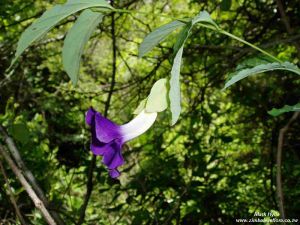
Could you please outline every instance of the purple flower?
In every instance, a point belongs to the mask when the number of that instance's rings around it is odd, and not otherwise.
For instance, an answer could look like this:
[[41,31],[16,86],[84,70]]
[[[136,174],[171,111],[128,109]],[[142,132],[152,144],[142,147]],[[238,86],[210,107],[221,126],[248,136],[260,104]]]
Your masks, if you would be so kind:
[[148,113],[144,111],[144,110],[128,123],[123,125],[118,125],[106,118],[96,111],[91,107],[86,114],[86,122],[91,128],[92,139],[90,147],[93,153],[94,154],[103,156],[102,162],[105,164],[109,171],[110,176],[114,178],[118,177],[120,174],[117,168],[124,164],[124,159],[121,152],[123,144],[128,141],[142,134],[150,128],[155,121],[157,116],[156,112],[152,113]]

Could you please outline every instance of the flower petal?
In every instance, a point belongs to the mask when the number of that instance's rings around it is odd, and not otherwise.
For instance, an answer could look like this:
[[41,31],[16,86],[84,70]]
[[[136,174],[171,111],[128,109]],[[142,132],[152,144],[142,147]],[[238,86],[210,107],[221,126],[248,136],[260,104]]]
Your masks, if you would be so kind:
[[116,169],[111,169],[113,170],[109,170],[109,174],[112,178],[116,178],[120,176],[120,172]]
[[124,160],[122,155],[121,153],[122,143],[119,141],[114,141],[109,145],[106,147],[110,149],[107,149],[105,152],[103,156],[103,163],[110,169],[115,169],[120,166],[124,164]]
[[104,117],[98,112],[96,112],[95,117],[95,126],[96,136],[100,142],[108,143],[115,139],[119,138],[121,137],[120,130],[119,126],[108,119]]
[[94,155],[104,155],[106,151],[108,151],[110,149],[109,144],[100,142],[96,137],[91,139],[93,140],[92,141],[90,145],[90,149],[91,149]]
[[136,117],[126,124],[120,126],[120,132],[122,135],[122,141],[126,142],[130,140],[139,136],[145,132],[152,126],[155,121],[157,116],[157,112],[148,113],[143,110],[136,116]]
[[90,126],[92,126],[92,125],[96,111],[91,107],[90,107],[86,114],[86,118],[84,119],[86,119],[86,123]]

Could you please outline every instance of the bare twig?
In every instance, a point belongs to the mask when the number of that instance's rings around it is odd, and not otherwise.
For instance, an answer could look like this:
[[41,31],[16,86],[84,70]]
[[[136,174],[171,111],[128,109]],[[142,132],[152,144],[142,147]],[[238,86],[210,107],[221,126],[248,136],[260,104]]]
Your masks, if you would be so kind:
[[21,171],[13,161],[2,145],[0,145],[0,152],[3,156],[14,173],[32,200],[36,208],[40,210],[44,218],[47,222],[50,225],[55,225],[57,224],[52,217],[46,208],[44,204],[41,200],[37,195],[31,186],[27,181],[23,175]]
[[6,185],[7,185],[8,193],[10,200],[16,212],[16,214],[20,221],[22,225],[27,225],[27,224],[21,212],[20,211],[16,201],[14,197],[14,195],[11,189],[10,183],[7,176],[3,165],[0,159],[0,168],[1,172],[3,175]]
[[284,127],[280,129],[278,140],[277,155],[277,160],[276,158],[277,164],[276,183],[277,189],[277,193],[279,208],[282,220],[283,219],[285,219],[284,202],[284,197],[282,187],[282,176],[281,172],[282,160],[282,153],[283,149],[284,137],[285,134],[288,130],[293,121],[295,121],[299,115],[300,113],[300,112],[295,112],[291,118],[288,122]]
[[[0,127],[0,133],[3,135],[5,143],[6,143],[9,150],[14,159],[18,166],[22,171],[27,180],[30,184],[39,197],[46,207],[48,207],[49,203],[43,191],[38,184],[34,176],[30,170],[28,169],[21,156],[17,148],[15,143],[12,138],[8,135],[5,129],[1,124]],[[57,213],[53,211],[52,214],[55,219],[56,223],[60,225],[63,225],[64,223],[60,217]]]

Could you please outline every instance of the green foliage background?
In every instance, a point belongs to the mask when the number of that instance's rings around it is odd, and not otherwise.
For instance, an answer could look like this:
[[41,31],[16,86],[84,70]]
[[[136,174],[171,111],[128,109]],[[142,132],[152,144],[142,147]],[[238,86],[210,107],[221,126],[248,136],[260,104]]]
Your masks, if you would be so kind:
[[[286,104],[293,105],[299,101],[299,76],[282,71],[273,71],[267,74],[253,76],[234,85],[226,91],[221,91],[228,74],[243,61],[250,58],[261,58],[260,54],[252,49],[226,37],[203,28],[195,27],[185,46],[181,71],[182,113],[177,124],[171,127],[169,113],[160,113],[157,122],[146,134],[126,144],[123,150],[126,163],[121,169],[122,175],[119,180],[112,180],[98,157],[94,176],[94,187],[86,213],[85,224],[208,224],[235,224],[235,218],[252,218],[255,212],[278,211],[275,183],[275,159],[279,131],[292,115],[288,113],[275,118],[266,113],[273,107],[280,107]],[[52,5],[65,1],[1,0],[0,15],[0,122],[14,139],[26,164],[36,177],[51,203],[51,207],[59,213],[66,224],[76,224],[86,190],[87,175],[92,155],[89,149],[89,130],[84,121],[85,111],[92,105],[102,113],[111,83],[112,65],[111,17],[105,17],[90,40],[83,57],[78,85],[73,87],[62,66],[61,52],[63,39],[76,18],[71,15],[22,56],[12,74],[5,71],[9,66],[21,32]],[[287,32],[283,24],[275,0],[253,1],[243,0],[221,1],[171,0],[153,1],[149,0],[139,1],[115,1],[115,8],[128,9],[146,13],[126,14],[116,14],[117,66],[116,81],[108,116],[112,120],[121,124],[133,118],[133,111],[148,94],[155,81],[170,76],[172,48],[176,40],[173,35],[143,58],[138,58],[138,47],[147,33],[175,18],[192,17],[202,10],[207,10],[222,28],[267,50],[282,60],[287,60],[299,65],[299,53],[293,44],[300,41],[299,1],[285,1],[285,7],[293,32]],[[297,218],[300,214],[300,164],[298,119],[289,130],[285,140],[283,160],[283,186],[287,218]],[[46,224],[9,168],[5,165],[16,199],[29,224]],[[8,197],[4,179],[0,175],[0,224],[19,224]],[[4,143],[0,136],[0,144]]]

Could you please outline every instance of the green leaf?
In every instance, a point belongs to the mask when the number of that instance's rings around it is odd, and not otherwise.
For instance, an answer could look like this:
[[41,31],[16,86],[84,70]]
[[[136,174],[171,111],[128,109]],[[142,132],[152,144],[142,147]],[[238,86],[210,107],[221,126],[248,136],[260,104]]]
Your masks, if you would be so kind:
[[174,59],[174,60],[171,72],[170,87],[169,97],[170,101],[170,107],[172,115],[172,120],[171,125],[175,124],[179,118],[181,110],[181,102],[180,83],[180,79],[179,81],[180,75],[180,70],[182,58],[183,50],[183,45],[178,51]]
[[65,70],[72,81],[75,86],[78,80],[81,56],[83,52],[85,46],[96,27],[102,21],[103,15],[102,13],[94,12],[89,9],[85,9],[81,14],[73,26],[69,31],[64,41],[64,44],[62,52],[63,65]]
[[275,63],[262,64],[254,67],[252,68],[243,69],[236,72],[231,75],[228,81],[226,81],[225,86],[223,89],[223,90],[227,88],[237,82],[249,76],[270,71],[277,70],[281,70],[290,71],[300,75],[300,70],[297,66],[293,64],[288,62],[280,63],[275,62]]
[[296,103],[298,104],[292,106],[288,105],[286,105],[281,108],[277,109],[278,108],[273,108],[272,110],[268,111],[268,115],[269,114],[275,117],[287,112],[296,111],[300,111],[300,103]]
[[231,0],[222,0],[220,7],[220,8],[222,11],[226,11],[230,10],[232,2]]
[[208,23],[212,25],[217,28],[218,28],[218,26],[211,18],[207,11],[202,11],[192,19],[192,21],[186,24],[179,34],[178,37],[177,41],[174,46],[174,55],[175,55],[171,72],[170,87],[169,97],[170,101],[170,105],[172,116],[172,120],[171,125],[175,124],[179,118],[181,110],[181,105],[180,82],[180,70],[184,45],[187,39],[188,38],[192,28],[196,23],[202,23],[200,22]]
[[163,111],[168,107],[167,98],[167,88],[166,83],[167,85],[167,79],[164,78],[157,81],[155,83],[152,88],[147,101],[145,110],[147,111],[145,112],[159,112]]
[[57,5],[52,8],[48,10],[38,19],[25,30],[20,37],[15,55],[15,57],[10,65],[12,66],[18,58],[25,50],[27,48],[35,41],[39,39],[43,36],[52,28],[58,23],[62,20],[68,16],[77,12],[81,10],[93,7],[98,7],[102,8],[113,9],[105,0],[69,0],[68,2],[62,5]]
[[143,100],[142,100],[139,105],[135,110],[133,113],[134,114],[138,114],[143,110],[144,110],[146,106],[147,98]]
[[170,103],[170,107],[172,115],[172,120],[171,125],[175,124],[179,118],[181,110],[181,104],[180,83],[180,70],[182,58],[184,44],[188,37],[190,33],[190,31],[193,25],[192,23],[188,23],[181,31],[178,36],[177,42],[175,43],[174,48],[174,53],[176,54],[174,58],[173,65],[171,70],[170,89],[169,95]]
[[214,22],[210,16],[210,14],[206,11],[202,11],[192,19],[192,25],[196,25],[195,24],[200,22],[201,24],[201,22],[208,23],[212,25],[217,28],[219,28],[217,24]]
[[14,139],[18,140],[19,141],[23,144],[26,144],[29,140],[29,131],[26,125],[27,124],[21,123],[16,123],[18,124],[13,124],[10,129],[12,135]]
[[175,20],[156,29],[147,35],[141,44],[139,48],[139,57],[142,57],[150,51],[157,45],[162,41],[171,33],[178,28],[184,26],[185,24],[186,23],[176,20]]

